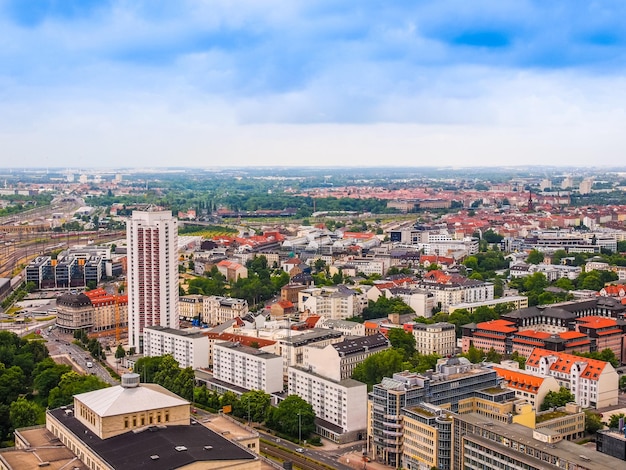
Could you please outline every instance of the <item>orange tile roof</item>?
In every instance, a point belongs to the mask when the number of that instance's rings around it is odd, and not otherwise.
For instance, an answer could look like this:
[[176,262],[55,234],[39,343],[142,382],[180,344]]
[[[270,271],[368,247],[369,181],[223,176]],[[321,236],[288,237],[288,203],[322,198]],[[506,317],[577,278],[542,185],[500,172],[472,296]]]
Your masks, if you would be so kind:
[[551,335],[550,334],[546,332],[542,332],[534,330],[522,330],[524,331],[519,331],[516,333],[516,337],[520,337],[521,336],[539,339],[545,339],[550,337]]
[[490,333],[481,331],[478,331],[473,334],[474,337],[483,337],[488,338],[501,340],[505,340],[507,336],[503,335],[499,335],[494,333]]
[[526,362],[527,366],[537,367],[542,357],[556,356],[557,360],[550,366],[550,370],[561,372],[570,373],[572,365],[577,362],[584,362],[588,365],[584,370],[581,376],[591,380],[597,380],[600,374],[604,369],[608,363],[603,361],[577,356],[570,354],[545,350],[540,348],[534,348]]
[[524,391],[528,391],[532,393],[536,393],[543,382],[544,378],[528,374],[520,371],[507,369],[499,367],[492,367],[499,377],[501,377],[508,382],[508,387]]
[[477,324],[477,328],[483,330],[500,332],[501,333],[509,333],[513,332],[517,330],[514,323],[506,320],[498,319],[500,320],[493,320],[485,322],[481,322]]
[[311,315],[306,318],[305,322],[309,328],[314,328],[318,321],[320,320],[321,316],[319,315]]
[[270,346],[276,343],[276,341],[269,340],[261,338],[254,337],[243,335],[239,335],[228,333],[222,333],[218,334],[209,332],[206,332],[205,335],[210,338],[218,341],[222,340],[223,341],[237,342],[245,346],[250,346],[255,343],[260,347]]
[[102,288],[98,288],[96,289],[90,290],[85,292],[85,294],[88,298],[93,299],[98,297],[109,296],[110,294],[103,289]]
[[582,324],[581,326],[583,326],[597,329],[602,328],[613,327],[617,325],[617,323],[615,319],[603,317],[595,316],[585,316],[576,320]]
[[560,338],[567,340],[568,339],[582,338],[586,338],[586,334],[575,331],[566,331],[558,334]]
[[600,336],[602,336],[612,334],[621,334],[622,332],[622,330],[618,328],[615,329],[607,330],[596,333]]
[[590,340],[580,340],[582,341],[577,341],[570,343],[567,344],[566,347],[569,348],[585,345],[590,344]]

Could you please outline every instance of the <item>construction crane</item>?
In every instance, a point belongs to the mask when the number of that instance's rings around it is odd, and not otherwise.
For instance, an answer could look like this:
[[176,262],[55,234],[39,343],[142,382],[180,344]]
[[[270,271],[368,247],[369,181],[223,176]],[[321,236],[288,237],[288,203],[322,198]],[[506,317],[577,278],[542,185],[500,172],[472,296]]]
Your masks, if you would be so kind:
[[119,301],[120,293],[125,290],[125,285],[122,281],[117,287],[117,292],[115,298],[115,336],[116,342],[119,346],[121,339],[121,327],[120,322],[121,324],[120,312]]

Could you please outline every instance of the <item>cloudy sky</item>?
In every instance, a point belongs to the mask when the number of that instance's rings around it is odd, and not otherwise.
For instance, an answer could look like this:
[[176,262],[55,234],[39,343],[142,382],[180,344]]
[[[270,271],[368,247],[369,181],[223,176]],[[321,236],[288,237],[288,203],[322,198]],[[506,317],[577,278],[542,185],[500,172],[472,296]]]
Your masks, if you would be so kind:
[[0,0],[0,165],[6,167],[39,166],[77,167],[298,165],[315,166],[401,166],[550,164],[612,166],[626,163],[626,3],[622,0],[431,0]]

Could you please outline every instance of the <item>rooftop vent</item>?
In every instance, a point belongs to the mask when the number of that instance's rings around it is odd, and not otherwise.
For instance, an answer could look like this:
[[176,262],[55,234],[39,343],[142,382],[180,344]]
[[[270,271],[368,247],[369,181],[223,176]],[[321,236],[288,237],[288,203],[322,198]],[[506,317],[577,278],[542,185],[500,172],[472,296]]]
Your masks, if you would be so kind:
[[177,446],[176,445],[175,450],[179,452],[184,451],[185,451],[188,449],[184,446]]
[[204,446],[204,450],[207,450],[208,451],[213,449],[213,446],[209,445],[205,445],[207,446]]
[[140,375],[136,373],[127,373],[122,375],[121,380],[121,386],[125,388],[134,388],[139,386],[140,382]]
[[152,455],[150,456],[151,460],[158,460],[160,458],[159,455],[153,454],[155,455]]

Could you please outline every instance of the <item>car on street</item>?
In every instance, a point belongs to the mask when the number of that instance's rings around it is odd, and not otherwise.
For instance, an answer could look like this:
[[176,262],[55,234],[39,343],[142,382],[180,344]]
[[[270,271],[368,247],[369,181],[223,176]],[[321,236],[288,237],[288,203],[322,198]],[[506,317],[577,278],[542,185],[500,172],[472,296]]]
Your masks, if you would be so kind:
[[304,449],[300,447],[296,448],[295,451],[299,453],[303,453],[304,451]]

